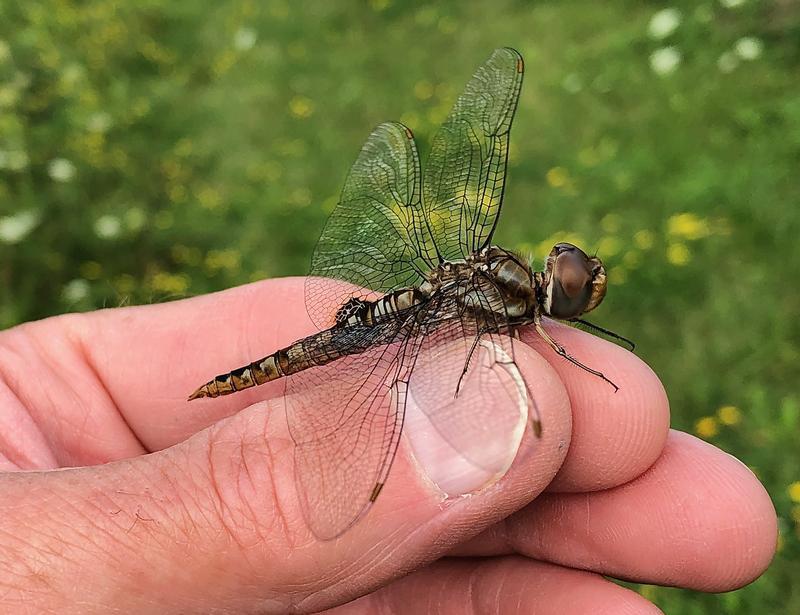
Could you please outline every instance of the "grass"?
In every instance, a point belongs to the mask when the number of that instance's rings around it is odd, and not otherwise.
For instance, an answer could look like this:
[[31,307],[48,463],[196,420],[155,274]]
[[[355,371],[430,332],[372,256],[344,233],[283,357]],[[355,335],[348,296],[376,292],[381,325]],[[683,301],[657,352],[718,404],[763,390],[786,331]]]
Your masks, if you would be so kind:
[[613,284],[597,322],[636,339],[638,352],[662,377],[671,399],[674,427],[697,433],[745,461],[768,487],[781,519],[780,551],[768,573],[745,589],[720,596],[650,586],[639,589],[669,613],[800,612],[800,593],[792,580],[800,560],[800,398],[798,391],[800,349],[800,183],[797,170],[800,157],[800,7],[786,0],[678,2],[438,2],[188,2],[49,1],[0,4],[0,328],[66,311],[171,299],[220,289],[263,277],[305,273],[319,232],[364,138],[377,122],[398,118],[414,128],[422,152],[471,72],[496,46],[513,45],[526,56],[526,80],[514,129],[508,190],[497,242],[543,257],[555,239],[570,235],[605,258]]

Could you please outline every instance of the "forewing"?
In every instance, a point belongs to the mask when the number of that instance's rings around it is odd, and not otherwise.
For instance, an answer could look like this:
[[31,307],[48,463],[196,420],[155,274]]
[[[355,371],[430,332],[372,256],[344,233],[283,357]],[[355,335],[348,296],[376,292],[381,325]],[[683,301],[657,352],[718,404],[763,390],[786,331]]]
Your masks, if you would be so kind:
[[413,335],[413,328],[403,319],[388,319],[372,327],[351,327],[345,340],[340,343],[338,351],[368,348],[362,352],[344,357],[322,366],[311,368],[288,377],[286,402],[288,426],[295,445],[295,471],[297,488],[303,513],[313,533],[321,539],[331,539],[341,534],[360,518],[376,498],[389,473],[399,441],[404,417],[408,377],[419,338]]
[[[426,416],[431,425],[450,446],[457,457],[487,472],[487,478],[504,474],[515,456],[528,420],[535,424],[538,419],[533,401],[521,373],[514,362],[513,340],[500,295],[487,279],[477,279],[462,283],[459,291],[469,304],[479,310],[461,309],[458,316],[439,325],[424,337],[410,381],[410,393],[414,402]],[[452,313],[456,307],[450,297],[442,303],[441,313]]]
[[490,243],[502,204],[508,154],[510,129],[517,105],[523,77],[523,60],[519,53],[509,47],[494,50],[491,57],[477,70],[456,102],[449,116],[434,138],[431,153],[425,168],[424,203],[434,241],[439,253],[447,260],[460,259]]
[[[430,243],[421,210],[421,176],[418,156],[412,133],[400,123],[382,123],[370,134],[348,176],[338,204],[330,216],[316,247],[305,289],[306,304],[309,315],[318,327],[325,328],[333,324],[336,311],[358,288],[365,288],[381,294],[396,288],[419,285],[432,266],[429,253]],[[342,280],[355,285],[351,287],[331,280]]]

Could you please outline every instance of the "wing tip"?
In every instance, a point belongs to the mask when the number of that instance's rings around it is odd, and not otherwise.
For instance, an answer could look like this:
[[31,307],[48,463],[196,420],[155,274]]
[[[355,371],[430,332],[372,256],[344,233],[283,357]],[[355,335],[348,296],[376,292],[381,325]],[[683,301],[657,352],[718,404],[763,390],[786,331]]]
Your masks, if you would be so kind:
[[371,134],[379,133],[383,131],[398,130],[403,133],[408,140],[414,140],[414,134],[410,128],[401,122],[393,120],[391,121],[385,121],[375,126]]
[[374,503],[380,494],[384,486],[385,482],[376,482],[370,495],[369,502]]
[[511,56],[510,59],[514,61],[514,65],[516,72],[520,75],[524,73],[524,60],[521,53],[516,49],[509,46],[505,46],[495,50],[494,55],[503,53]]

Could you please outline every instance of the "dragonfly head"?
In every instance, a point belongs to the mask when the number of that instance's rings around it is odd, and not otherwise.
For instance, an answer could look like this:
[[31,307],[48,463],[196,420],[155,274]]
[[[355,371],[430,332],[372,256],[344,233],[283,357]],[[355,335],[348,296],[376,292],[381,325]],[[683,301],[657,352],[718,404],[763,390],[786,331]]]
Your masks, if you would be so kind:
[[545,313],[556,318],[565,320],[578,317],[592,310],[602,302],[607,290],[607,281],[606,270],[598,257],[588,257],[580,248],[568,243],[560,243],[555,245],[546,259],[543,278],[544,306]]

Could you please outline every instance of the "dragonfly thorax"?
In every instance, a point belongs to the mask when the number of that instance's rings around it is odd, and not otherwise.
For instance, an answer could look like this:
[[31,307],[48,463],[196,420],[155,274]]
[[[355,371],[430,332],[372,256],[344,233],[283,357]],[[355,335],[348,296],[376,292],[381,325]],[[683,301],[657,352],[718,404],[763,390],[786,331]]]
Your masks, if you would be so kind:
[[517,321],[531,319],[536,309],[537,301],[533,274],[529,265],[522,259],[513,253],[498,247],[492,246],[470,255],[464,260],[443,262],[427,276],[426,282],[420,286],[420,291],[428,296],[438,292],[451,292],[451,288],[463,308],[472,312],[491,312]]

